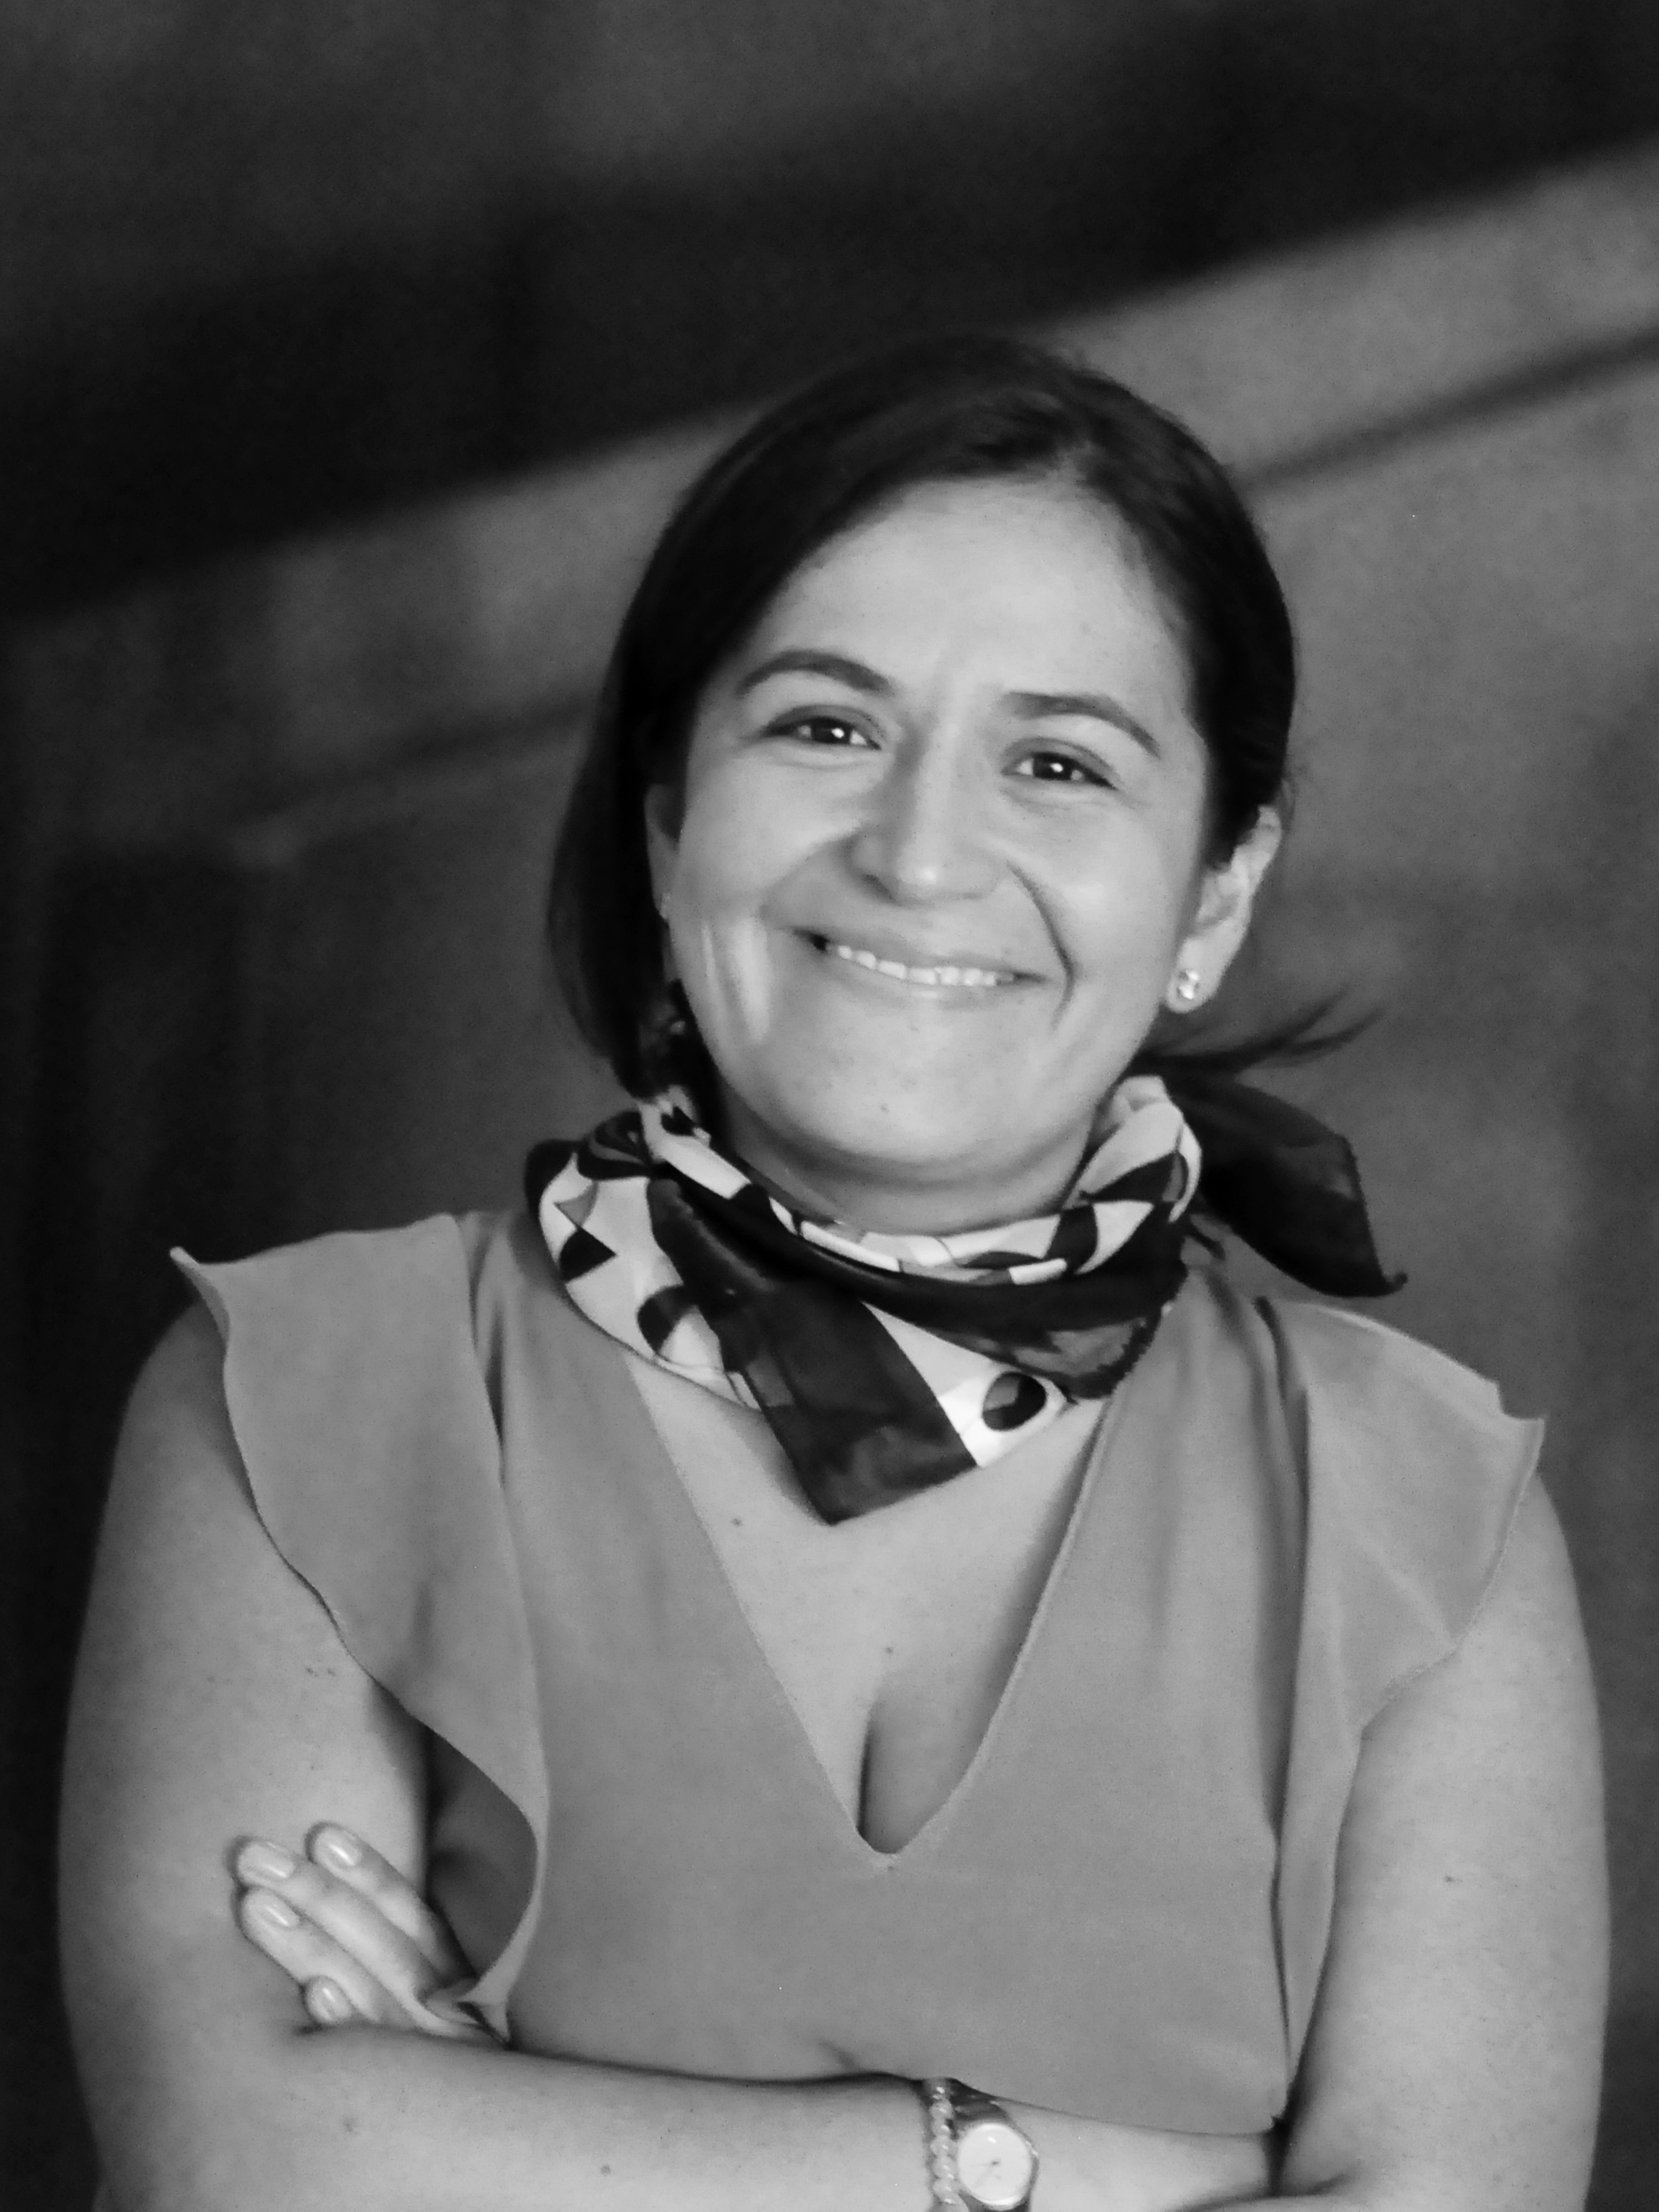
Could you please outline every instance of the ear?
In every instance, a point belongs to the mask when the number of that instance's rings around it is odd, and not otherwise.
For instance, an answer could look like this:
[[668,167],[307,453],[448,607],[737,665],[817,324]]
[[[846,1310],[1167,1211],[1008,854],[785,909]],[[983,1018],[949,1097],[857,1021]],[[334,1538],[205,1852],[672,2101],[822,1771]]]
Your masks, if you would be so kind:
[[1175,1013],[1191,1013],[1214,995],[1247,934],[1258,892],[1279,847],[1283,834],[1283,820],[1275,810],[1265,807],[1226,861],[1203,872],[1193,920],[1179,949],[1175,969],[1165,994],[1165,1005]]
[[678,792],[673,785],[662,783],[652,786],[647,793],[644,811],[647,860],[654,902],[659,914],[665,915],[677,856],[679,806]]

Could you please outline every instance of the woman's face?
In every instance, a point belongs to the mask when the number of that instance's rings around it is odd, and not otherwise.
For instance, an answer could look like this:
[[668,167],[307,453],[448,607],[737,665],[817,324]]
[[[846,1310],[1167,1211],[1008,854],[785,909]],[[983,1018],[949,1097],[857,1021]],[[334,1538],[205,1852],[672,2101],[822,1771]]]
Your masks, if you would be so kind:
[[804,1206],[879,1229],[942,1231],[1042,1211],[1054,1204],[1082,1161],[1097,1108],[1144,1039],[1181,968],[1196,969],[1207,997],[1238,944],[1276,824],[1216,872],[1203,866],[1207,752],[1189,716],[1185,656],[1124,533],[1087,497],[1062,485],[1000,481],[922,487],[822,549],[793,576],[706,691],[693,724],[680,805],[663,789],[648,811],[655,888],[666,903],[673,963],[722,1085],[728,1137],[753,1168]]

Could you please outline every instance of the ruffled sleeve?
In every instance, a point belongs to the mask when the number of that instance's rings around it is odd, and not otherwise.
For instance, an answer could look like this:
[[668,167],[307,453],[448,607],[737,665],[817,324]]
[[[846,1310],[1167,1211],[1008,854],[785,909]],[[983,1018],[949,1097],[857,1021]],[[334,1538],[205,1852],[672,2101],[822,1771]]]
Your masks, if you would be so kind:
[[1266,1309],[1277,1340],[1283,1401],[1306,1486],[1305,1557],[1277,1897],[1291,2063],[1299,2063],[1332,1925],[1338,1844],[1365,1729],[1407,1683],[1451,1655],[1469,1629],[1492,1585],[1541,1445],[1543,1424],[1506,1415],[1494,1385],[1433,1350],[1350,1312],[1286,1303]]
[[500,1943],[465,1994],[501,2028],[505,1996],[534,1919],[536,1875],[547,1828],[548,1796],[532,1647],[501,1476],[499,1437],[473,1332],[469,1248],[459,1222],[444,1216],[394,1231],[332,1236],[230,1264],[204,1267],[179,1252],[174,1259],[215,1319],[225,1347],[224,1384],[230,1423],[259,1517],[276,1550],[321,1600],[352,1658],[411,1716],[486,1779],[517,1832],[505,1857],[512,1870]]

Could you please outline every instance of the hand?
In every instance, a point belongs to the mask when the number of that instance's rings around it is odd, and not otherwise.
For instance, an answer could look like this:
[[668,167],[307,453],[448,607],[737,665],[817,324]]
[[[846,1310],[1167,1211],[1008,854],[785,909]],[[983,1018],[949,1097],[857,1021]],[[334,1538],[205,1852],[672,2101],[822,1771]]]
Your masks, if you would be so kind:
[[434,1996],[471,1972],[445,1923],[395,1868],[369,1845],[342,1828],[325,1825],[311,1832],[305,1857],[263,1839],[248,1839],[237,1850],[234,1869],[240,1885],[235,1913],[242,1933],[295,1983],[312,2021],[324,2027],[358,2021],[452,2039],[493,2045],[496,2039],[468,2008],[455,2000]]

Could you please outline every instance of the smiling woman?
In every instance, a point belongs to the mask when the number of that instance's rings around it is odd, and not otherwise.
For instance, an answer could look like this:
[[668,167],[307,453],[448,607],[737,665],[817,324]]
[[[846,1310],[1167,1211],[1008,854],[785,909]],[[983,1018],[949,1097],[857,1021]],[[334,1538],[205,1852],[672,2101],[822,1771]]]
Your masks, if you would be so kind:
[[157,1352],[128,1417],[88,1626],[70,1759],[64,1871],[68,1992],[110,2185],[123,2212],[372,2208],[953,2206],[1139,2212],[1309,2197],[1352,2212],[1581,2203],[1594,2107],[1605,1949],[1594,1719],[1570,1578],[1534,1466],[1539,1441],[1475,1376],[1326,1304],[1243,1296],[1193,1224],[1230,1224],[1311,1290],[1384,1291],[1350,1155],[1337,1138],[1171,1042],[1221,985],[1279,840],[1294,663],[1283,597],[1227,477],[1181,428],[1106,380],[1008,341],[920,347],[827,380],[763,421],[691,489],[623,624],[560,853],[552,918],[573,1004],[637,1103],[585,1138],[536,1148],[523,1212],[322,1242],[190,1274],[203,1304]]
[[792,578],[702,696],[678,785],[658,787],[651,858],[673,959],[714,1069],[732,1139],[750,1164],[821,1212],[890,1230],[950,1230],[1047,1209],[1072,1178],[1100,1107],[1183,972],[1200,979],[1192,1003],[1215,988],[1241,939],[1278,830],[1268,810],[1224,861],[1207,866],[1206,746],[1193,721],[1184,658],[1141,559],[1092,498],[1063,481],[995,481],[921,487],[819,550]]

